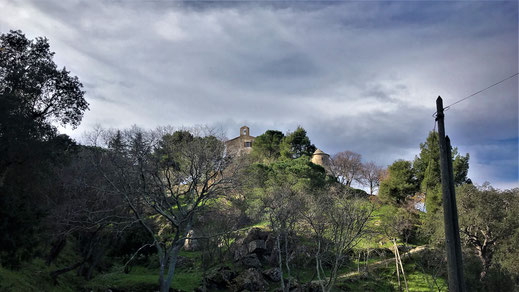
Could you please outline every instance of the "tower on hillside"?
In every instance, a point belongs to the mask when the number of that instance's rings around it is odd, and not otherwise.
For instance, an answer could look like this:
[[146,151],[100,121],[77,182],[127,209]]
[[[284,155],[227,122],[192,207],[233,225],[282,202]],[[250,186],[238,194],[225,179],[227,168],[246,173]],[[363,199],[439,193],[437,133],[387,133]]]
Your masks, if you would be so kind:
[[319,149],[316,149],[312,156],[311,162],[313,163],[321,166],[326,170],[327,174],[331,174],[331,166],[330,155],[326,153]]

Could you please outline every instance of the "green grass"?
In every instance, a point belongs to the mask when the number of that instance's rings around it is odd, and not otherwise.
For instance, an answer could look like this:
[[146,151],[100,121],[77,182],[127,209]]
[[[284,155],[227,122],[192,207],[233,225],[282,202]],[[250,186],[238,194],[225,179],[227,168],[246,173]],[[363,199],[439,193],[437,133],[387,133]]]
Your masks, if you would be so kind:
[[[158,291],[158,277],[159,273],[158,269],[151,269],[140,266],[133,267],[130,273],[126,274],[123,272],[121,267],[114,267],[111,272],[100,274],[96,276],[90,281],[86,281],[84,278],[77,276],[75,270],[59,276],[57,285],[54,284],[50,276],[50,272],[59,268],[63,268],[68,263],[62,259],[58,260],[59,267],[55,265],[47,266],[42,259],[36,259],[27,263],[23,263],[19,269],[15,270],[0,266],[0,292],[34,292],[38,291],[67,292],[82,291],[88,289],[87,291],[106,291],[109,289],[116,289],[126,291]],[[200,285],[202,277],[202,271],[196,267],[194,271],[185,271],[177,269],[172,284],[172,288],[187,291],[192,291]],[[198,259],[201,252],[182,251],[181,256]],[[68,252],[64,250],[64,255]]]
[[203,251],[188,251],[182,250],[179,252],[179,256],[180,256],[192,259],[197,259],[201,258],[202,252]]
[[23,263],[19,269],[15,270],[10,269],[0,266],[0,291],[20,292],[43,291],[49,291],[64,292],[68,291],[72,292],[78,290],[81,284],[85,282],[82,278],[78,277],[73,272],[64,274],[59,277],[57,285],[54,285],[49,273],[57,268],[53,264],[49,267],[40,259],[36,259],[31,262]]
[[31,283],[30,279],[27,276],[20,272],[7,269],[0,266],[0,291],[37,291],[35,286],[32,285],[36,283]]
[[[386,264],[378,266],[377,268],[371,266],[369,274],[364,271],[359,275],[348,278],[342,278],[336,286],[348,291],[398,291],[398,284],[396,274],[396,269],[393,261]],[[418,266],[413,258],[404,260],[404,267],[408,284],[409,291],[426,292],[431,291],[430,284],[434,285],[431,275],[424,273]],[[436,280],[438,285],[443,291],[447,291],[447,281],[443,278],[437,278]],[[401,281],[402,289],[405,289],[402,274],[401,277]],[[436,287],[434,287],[433,291],[438,291]]]
[[[135,266],[130,273],[126,274],[119,270],[97,276],[90,282],[86,286],[86,287],[95,291],[105,291],[108,289],[114,289],[128,291],[156,291],[158,287],[159,270],[155,269],[148,269],[143,267]],[[202,278],[202,272],[186,272],[176,271],[171,287],[175,289],[178,289],[186,291],[192,291],[200,285]]]

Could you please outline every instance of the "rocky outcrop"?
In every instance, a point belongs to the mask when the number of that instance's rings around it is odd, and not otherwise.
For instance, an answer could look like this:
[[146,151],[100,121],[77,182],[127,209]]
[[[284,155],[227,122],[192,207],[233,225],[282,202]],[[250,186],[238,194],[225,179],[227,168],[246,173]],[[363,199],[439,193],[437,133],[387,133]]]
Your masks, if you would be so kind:
[[275,267],[263,271],[263,275],[269,280],[275,282],[280,282],[281,278],[281,272],[279,268]]
[[263,254],[266,250],[266,245],[264,240],[254,240],[248,243],[248,252],[250,253]]
[[259,259],[257,254],[253,253],[252,254],[248,254],[241,259],[241,262],[244,267],[249,268],[261,268],[262,266],[262,264]]
[[[229,291],[268,291],[280,286],[281,276],[281,271],[278,267],[277,252],[275,241],[276,239],[271,232],[265,231],[259,228],[252,228],[245,236],[235,241],[231,248],[236,270],[226,267],[221,268],[211,271],[205,278],[206,291],[222,290]],[[305,291],[304,288],[292,279],[290,291]],[[203,291],[202,287],[197,290]]]
[[264,279],[262,274],[258,270],[253,268],[249,268],[238,275],[233,281],[232,287],[234,291],[241,291],[245,290],[254,291],[267,291],[269,288],[269,283]]
[[224,289],[229,287],[232,285],[232,281],[238,274],[229,267],[224,266],[218,269],[210,271],[208,275],[206,276],[205,280],[206,288],[210,290],[213,289]]

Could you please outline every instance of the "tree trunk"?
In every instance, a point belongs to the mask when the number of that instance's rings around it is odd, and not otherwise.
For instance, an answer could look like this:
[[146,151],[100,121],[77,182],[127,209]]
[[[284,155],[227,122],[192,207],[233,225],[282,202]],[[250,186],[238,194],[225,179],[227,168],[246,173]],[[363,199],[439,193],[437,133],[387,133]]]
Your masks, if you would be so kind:
[[49,266],[59,255],[61,251],[62,251],[66,244],[66,237],[62,236],[61,235],[58,239],[51,243],[51,249],[48,256],[46,261],[46,265]]
[[156,245],[158,252],[160,265],[159,278],[159,288],[161,292],[164,291],[165,287],[164,275],[166,262],[167,258],[162,248],[159,243],[156,243]]
[[82,261],[68,267],[58,270],[56,270],[50,273],[51,278],[53,279],[54,285],[58,284],[57,283],[57,277],[60,275],[73,270],[77,268],[83,264],[84,262]]
[[279,232],[276,238],[276,242],[278,254],[278,263],[280,271],[281,283],[281,285],[282,291],[286,291],[285,290],[284,278],[283,273],[282,258],[280,240],[280,235]]
[[478,254],[478,256],[481,262],[482,266],[482,270],[480,274],[480,281],[483,283],[487,275],[491,265],[491,254],[483,247],[479,247],[481,248],[477,248]]
[[285,251],[285,265],[287,269],[287,276],[288,280],[287,287],[286,287],[288,292],[290,290],[291,282],[291,277],[290,279],[291,273],[289,263],[288,243],[288,237],[287,233],[289,233],[285,231],[284,237]]
[[[161,265],[161,279],[162,277],[161,286],[161,292],[169,292],[169,289],[174,276],[178,255],[180,250],[184,245],[186,240],[189,236],[191,229],[192,224],[190,220],[183,230],[184,230],[183,235],[178,232],[176,233],[175,240],[173,244],[169,249],[165,249],[164,262],[164,269],[166,264],[168,264],[168,270],[167,277],[164,281],[164,271]],[[180,236],[184,236],[180,239],[179,238]]]
[[318,247],[317,252],[315,256],[316,260],[316,271],[319,282],[319,284],[321,287],[322,291],[325,291],[324,281],[321,277],[320,268],[320,257],[321,243],[321,239],[318,239]]
[[161,290],[161,292],[168,292],[173,278],[178,257],[179,252],[182,246],[183,246],[183,241],[181,245],[175,245],[170,249],[169,254],[168,260],[169,264],[168,269],[168,274],[165,282],[163,286],[165,290]]

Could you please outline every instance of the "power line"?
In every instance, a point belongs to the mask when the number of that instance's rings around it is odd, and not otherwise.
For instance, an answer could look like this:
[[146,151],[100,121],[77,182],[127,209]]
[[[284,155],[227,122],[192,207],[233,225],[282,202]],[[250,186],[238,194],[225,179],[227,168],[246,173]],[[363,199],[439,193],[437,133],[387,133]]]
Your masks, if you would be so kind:
[[[516,73],[503,79],[487,87],[476,92],[457,101],[443,108],[444,110],[448,110],[450,107],[459,103],[476,95],[491,88],[500,84],[518,75],[519,75],[519,73]],[[435,116],[437,112],[436,112],[432,115]]]

